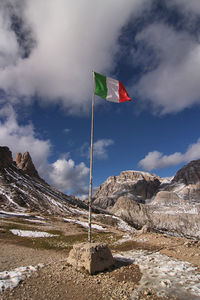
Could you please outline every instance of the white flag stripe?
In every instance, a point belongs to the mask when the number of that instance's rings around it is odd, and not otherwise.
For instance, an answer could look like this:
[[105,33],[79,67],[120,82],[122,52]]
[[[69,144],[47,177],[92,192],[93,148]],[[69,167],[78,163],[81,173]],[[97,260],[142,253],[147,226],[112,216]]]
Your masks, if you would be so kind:
[[107,95],[106,99],[109,101],[115,102],[119,103],[119,81],[108,77],[106,78],[107,84]]

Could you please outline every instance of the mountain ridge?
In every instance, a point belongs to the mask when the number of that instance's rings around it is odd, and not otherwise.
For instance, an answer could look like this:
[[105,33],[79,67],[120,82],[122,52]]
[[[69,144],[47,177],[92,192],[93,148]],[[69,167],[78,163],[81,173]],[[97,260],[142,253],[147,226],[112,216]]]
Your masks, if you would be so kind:
[[64,214],[67,212],[72,211],[70,207],[79,207],[87,210],[87,204],[74,197],[66,195],[52,187],[41,178],[40,177],[32,161],[30,154],[26,151],[24,155],[18,153],[14,161],[12,158],[12,154],[9,148],[5,146],[6,147],[0,147],[0,208],[8,210],[27,211],[33,212],[40,211],[49,214]]

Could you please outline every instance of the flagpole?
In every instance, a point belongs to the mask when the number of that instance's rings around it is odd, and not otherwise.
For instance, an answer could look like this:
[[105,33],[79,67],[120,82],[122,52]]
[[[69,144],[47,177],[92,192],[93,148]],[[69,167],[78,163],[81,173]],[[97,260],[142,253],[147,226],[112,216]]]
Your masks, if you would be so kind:
[[94,123],[94,99],[95,95],[94,90],[94,71],[92,72],[93,80],[93,85],[92,102],[92,109],[91,126],[91,140],[90,157],[90,173],[89,190],[89,208],[88,225],[88,242],[92,242],[91,224],[92,218],[92,184],[92,180],[93,162],[93,141]]

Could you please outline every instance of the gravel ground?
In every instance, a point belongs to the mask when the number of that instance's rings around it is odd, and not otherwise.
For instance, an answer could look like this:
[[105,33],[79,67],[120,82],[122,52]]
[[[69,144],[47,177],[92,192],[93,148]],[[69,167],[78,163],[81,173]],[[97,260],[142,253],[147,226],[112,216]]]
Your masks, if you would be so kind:
[[29,278],[24,281],[16,288],[13,291],[7,290],[1,295],[1,299],[21,299],[25,300],[40,299],[67,299],[65,300],[78,299],[86,300],[111,299],[115,300],[124,299],[131,299],[131,294],[136,284],[142,276],[138,266],[133,264],[126,266],[120,266],[119,263],[117,268],[111,272],[103,273],[91,276],[84,272],[77,271],[66,263],[66,253],[56,252],[49,250],[35,250],[15,245],[3,244],[1,248],[2,253],[1,260],[1,270],[10,269],[21,266],[35,265],[39,263],[43,263],[46,265]]
[[[66,263],[70,248],[58,251],[36,248],[34,242],[25,244],[28,238],[24,239],[14,236],[4,227],[8,225],[4,220],[0,234],[0,272],[13,270],[18,267],[35,266],[39,264],[45,264],[28,278],[20,283],[14,290],[6,290],[0,294],[0,300],[36,300],[40,299],[49,300],[53,299],[66,300],[99,300],[103,299],[108,300],[121,300],[125,299],[129,300],[144,299],[184,299],[173,297],[157,297],[151,287],[145,288],[138,294],[138,287],[144,278],[143,269],[137,265],[137,261],[127,265],[123,265],[118,262],[115,268],[107,272],[91,276],[84,272],[77,271]],[[142,249],[147,250],[153,253],[160,253],[179,260],[189,262],[200,269],[200,242],[176,237],[171,237],[161,234],[151,233],[144,234],[136,233],[128,236],[122,244],[113,242],[113,252],[136,250]],[[52,221],[48,226],[40,225],[34,225],[36,230],[43,231],[52,228],[64,232],[64,236],[86,233],[83,229],[75,225],[66,224],[62,222]],[[13,223],[14,229],[18,223]],[[29,225],[22,225],[27,229]],[[194,297],[189,300],[199,299]],[[116,232],[113,231],[113,237]],[[121,235],[123,241],[123,233]],[[187,271],[185,275],[187,278]]]

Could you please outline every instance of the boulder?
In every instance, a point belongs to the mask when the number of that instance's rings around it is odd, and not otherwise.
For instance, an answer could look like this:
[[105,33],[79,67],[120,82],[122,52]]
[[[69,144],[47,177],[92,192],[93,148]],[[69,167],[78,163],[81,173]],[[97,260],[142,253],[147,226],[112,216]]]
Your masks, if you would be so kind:
[[69,264],[70,264],[79,270],[83,268],[87,270],[90,274],[94,274],[105,270],[108,269],[114,265],[114,260],[111,252],[107,245],[108,244],[94,243],[81,243],[79,244],[75,244],[70,252],[67,260]]

